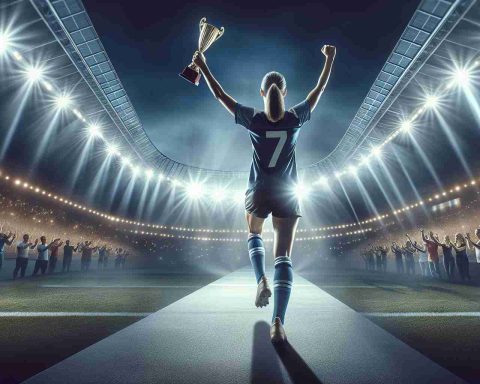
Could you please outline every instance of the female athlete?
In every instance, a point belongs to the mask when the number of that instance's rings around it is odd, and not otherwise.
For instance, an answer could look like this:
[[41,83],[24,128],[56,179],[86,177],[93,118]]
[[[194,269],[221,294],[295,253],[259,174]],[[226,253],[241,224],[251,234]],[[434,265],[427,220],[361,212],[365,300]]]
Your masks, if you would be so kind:
[[301,126],[310,119],[310,114],[315,108],[328,82],[336,52],[336,47],[329,45],[324,45],[321,51],[325,57],[324,67],[316,85],[303,102],[298,104],[289,110],[285,110],[285,98],[287,94],[286,80],[283,75],[277,72],[269,72],[263,78],[260,89],[260,94],[264,102],[264,110],[260,111],[240,104],[224,91],[207,66],[205,56],[197,50],[193,57],[194,64],[198,66],[215,98],[235,117],[235,122],[243,126],[248,130],[253,147],[253,158],[245,201],[246,217],[249,230],[248,245],[249,254],[255,273],[258,286],[255,301],[257,307],[267,306],[272,293],[265,275],[265,250],[262,238],[262,232],[264,221],[271,212],[274,231],[274,244],[273,248],[274,260],[274,305],[270,335],[273,343],[280,343],[286,341],[286,335],[283,326],[293,281],[291,257],[293,243],[300,212],[298,199],[293,192],[298,181],[295,158],[295,148]]

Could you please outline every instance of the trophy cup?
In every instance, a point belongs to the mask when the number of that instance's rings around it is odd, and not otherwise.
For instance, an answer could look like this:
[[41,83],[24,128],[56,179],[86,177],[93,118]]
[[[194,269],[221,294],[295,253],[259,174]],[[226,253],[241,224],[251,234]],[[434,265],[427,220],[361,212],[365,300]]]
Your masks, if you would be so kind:
[[[200,32],[198,47],[198,50],[203,53],[217,40],[222,36],[224,32],[224,28],[218,28],[210,24],[206,23],[206,19],[205,17],[200,20],[199,26]],[[198,86],[201,75],[200,71],[196,65],[192,62],[191,64],[186,67],[179,75],[188,81]]]

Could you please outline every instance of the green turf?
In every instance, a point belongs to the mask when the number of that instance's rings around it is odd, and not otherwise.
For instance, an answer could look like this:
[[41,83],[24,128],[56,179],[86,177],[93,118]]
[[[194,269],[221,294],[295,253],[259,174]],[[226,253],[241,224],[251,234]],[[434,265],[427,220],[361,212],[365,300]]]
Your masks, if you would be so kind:
[[[204,286],[220,277],[213,275],[167,275],[147,273],[106,273],[99,275],[57,275],[26,279],[19,281],[1,282],[0,311],[41,312],[154,312],[197,290],[199,286]],[[136,317],[43,317],[11,318],[0,318],[0,383],[18,383],[98,341],[141,319]],[[188,285],[192,288],[163,289],[159,288],[43,288],[42,285],[58,285],[70,285]]]
[[[113,312],[152,312],[160,309],[218,278],[212,275],[166,275],[149,272],[118,273],[55,275],[15,282],[7,281],[1,282],[0,311]],[[326,270],[322,272],[301,274],[358,312],[465,312],[480,311],[480,290],[478,286],[446,283],[428,279],[402,277],[394,274],[365,273],[361,271]],[[17,383],[140,319],[135,317],[33,317],[27,318],[0,318],[0,383]],[[480,382],[480,354],[478,350],[480,335],[479,318],[440,317],[420,318],[371,318],[371,320],[411,346],[453,372],[471,382]],[[192,288],[161,289],[157,288],[46,288],[41,285],[137,285],[166,285],[173,286],[188,285]],[[368,286],[373,288],[357,288],[348,286]]]
[[[480,312],[480,290],[478,286],[426,279],[401,276],[395,274],[367,273],[360,271],[326,271],[322,273],[301,274],[333,296],[357,311],[364,312]],[[412,347],[464,379],[473,383],[480,383],[480,317],[410,317],[406,318],[396,317],[379,318],[371,316],[369,319]],[[348,285],[360,285],[377,287],[372,289],[358,288],[347,288]],[[333,285],[343,286],[332,289]]]

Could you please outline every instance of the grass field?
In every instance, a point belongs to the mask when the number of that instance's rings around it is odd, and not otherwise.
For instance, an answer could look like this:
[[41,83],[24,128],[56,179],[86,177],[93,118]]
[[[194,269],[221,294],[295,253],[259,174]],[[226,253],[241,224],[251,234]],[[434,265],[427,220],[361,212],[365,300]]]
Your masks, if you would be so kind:
[[[0,285],[0,383],[17,383],[129,325],[150,313],[158,310],[220,277],[215,275],[169,274],[138,270],[121,272],[113,271],[83,275],[77,272],[67,275],[59,274],[20,281],[2,280]],[[480,382],[480,290],[478,286],[454,284],[428,279],[402,277],[394,274],[366,273],[362,271],[334,270],[330,270],[302,275],[332,295],[419,351],[458,375],[473,383]]]
[[0,383],[17,383],[135,322],[147,314],[158,310],[166,306],[218,278],[213,275],[167,275],[150,272],[123,272],[111,271],[102,273],[56,275],[13,281],[1,281],[0,286],[0,363]]
[[361,271],[329,271],[321,274],[302,274],[307,278],[341,301],[357,311],[363,313],[372,321],[412,347],[464,379],[473,383],[480,383],[480,287],[475,285],[466,285],[416,277],[400,276],[392,273],[384,274],[372,272],[368,273]]

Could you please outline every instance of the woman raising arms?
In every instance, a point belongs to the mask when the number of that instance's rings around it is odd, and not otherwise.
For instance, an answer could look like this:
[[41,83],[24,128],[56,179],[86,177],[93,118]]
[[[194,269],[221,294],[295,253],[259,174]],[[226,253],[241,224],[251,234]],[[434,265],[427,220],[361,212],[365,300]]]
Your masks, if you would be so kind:
[[208,68],[204,55],[197,51],[193,57],[193,62],[201,71],[213,95],[235,118],[236,123],[242,125],[248,130],[253,147],[253,157],[245,200],[246,218],[249,231],[248,244],[249,254],[258,285],[255,301],[257,307],[266,306],[272,293],[265,275],[265,250],[262,238],[263,223],[271,212],[274,231],[273,255],[275,259],[274,283],[274,305],[270,335],[272,342],[281,342],[287,340],[283,326],[293,281],[291,256],[295,232],[300,215],[299,202],[293,192],[295,185],[298,181],[295,158],[295,149],[301,126],[310,119],[310,114],[315,108],[328,82],[336,52],[335,46],[325,45],[321,50],[325,58],[324,66],[316,85],[303,101],[289,110],[285,110],[285,98],[287,94],[286,78],[278,72],[270,72],[265,75],[260,85],[260,95],[263,99],[264,107],[263,111],[242,105],[225,92]]

